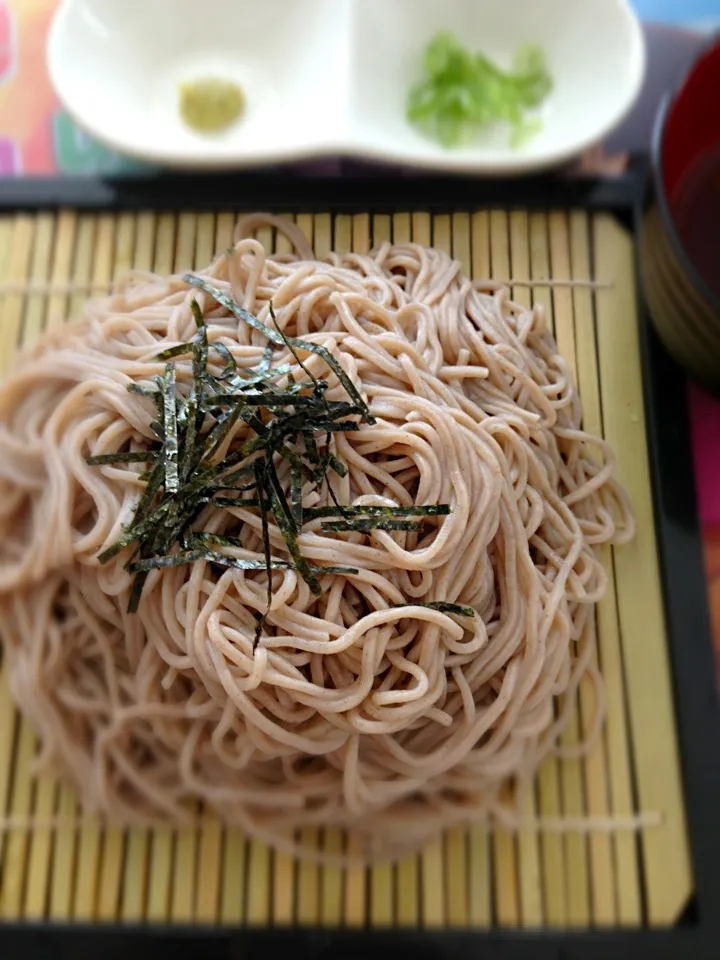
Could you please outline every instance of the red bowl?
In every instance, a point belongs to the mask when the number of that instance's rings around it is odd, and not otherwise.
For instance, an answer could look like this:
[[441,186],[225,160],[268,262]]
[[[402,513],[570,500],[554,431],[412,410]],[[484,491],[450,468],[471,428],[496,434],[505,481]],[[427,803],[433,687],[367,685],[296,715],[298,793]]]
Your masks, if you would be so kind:
[[691,374],[713,390],[720,390],[720,110],[717,105],[720,92],[720,37],[715,37],[694,64],[678,89],[664,100],[656,122],[651,152],[653,167],[653,197],[645,215],[640,247],[640,263],[645,296],[655,326],[666,347]]

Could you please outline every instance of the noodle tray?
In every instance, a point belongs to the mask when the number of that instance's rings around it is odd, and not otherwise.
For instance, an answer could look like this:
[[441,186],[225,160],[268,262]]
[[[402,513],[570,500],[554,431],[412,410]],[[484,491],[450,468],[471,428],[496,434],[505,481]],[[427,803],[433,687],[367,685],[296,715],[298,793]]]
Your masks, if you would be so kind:
[[[91,498],[129,479],[151,493],[128,526],[118,507],[100,541],[111,563],[86,567],[107,586],[101,603],[85,574],[63,572],[63,591],[53,593],[50,573],[0,603],[4,653],[0,669],[0,957],[149,957],[163,936],[176,957],[355,954],[559,958],[716,956],[720,890],[720,728],[694,492],[685,383],[649,327],[636,277],[635,240],[643,183],[640,171],[612,181],[388,179],[305,180],[267,176],[133,178],[117,182],[68,179],[0,184],[0,368],[13,376],[15,350],[42,341],[90,358],[95,336],[135,310],[143,330],[116,335],[129,351],[118,370],[150,369],[112,401],[130,419],[147,410],[147,448],[99,446],[76,461]],[[111,699],[126,696],[120,666],[102,697],[90,668],[67,688],[65,712],[50,720],[40,693],[63,688],[62,657],[124,583],[134,597],[113,609],[132,661],[133,617],[178,618],[177,637],[193,616],[215,640],[197,654],[202,684],[180,688],[189,661],[167,649],[141,682],[169,692],[161,719],[151,717],[102,764],[68,776],[68,756],[87,764],[82,742]],[[214,753],[231,742],[188,720],[243,675],[238,711],[255,696],[261,673],[277,677],[247,741],[248,756],[276,757],[264,767],[247,766],[248,806],[232,804]],[[566,638],[567,662],[548,653],[521,698],[522,665],[491,671],[496,612],[506,604],[525,620],[517,642],[528,666],[551,617]],[[26,437],[63,407],[47,392],[72,374],[39,358],[37,381],[17,390],[14,427]],[[474,723],[504,697],[518,707],[506,739],[479,732],[461,776],[442,752],[466,749],[446,732]],[[34,540],[35,564],[62,541],[66,522],[88,539],[98,525],[51,512]],[[462,479],[462,438],[474,436],[472,396],[482,397],[493,432]],[[354,689],[373,690],[377,739],[358,748]],[[244,469],[242,488],[204,466],[205,452],[225,449]],[[183,484],[197,502],[176,543],[163,539]],[[199,523],[210,504],[236,513],[242,490],[246,540],[233,539],[227,520]],[[522,561],[508,574],[514,536],[543,575],[539,589]],[[17,636],[53,635],[62,639],[32,660]],[[67,337],[89,298],[100,327],[86,326],[74,347]],[[395,461],[376,452],[396,444],[395,420],[414,438]],[[23,453],[0,473],[0,483],[18,483],[32,444]],[[395,806],[386,799],[419,769],[417,791]],[[166,351],[159,366],[141,345],[157,339],[161,313]],[[515,491],[521,523],[513,535],[502,504]],[[444,538],[455,545],[441,563],[423,565],[414,550],[440,556]],[[110,657],[112,624],[87,644]],[[342,640],[374,608],[361,644]],[[84,413],[57,443],[95,428]],[[486,564],[474,545],[485,535],[496,543]],[[317,651],[341,650],[325,674]],[[175,736],[187,766],[163,752]],[[478,799],[468,816],[464,791],[470,781]],[[544,416],[555,439],[535,441]],[[326,725],[309,722],[318,696]],[[194,799],[178,801],[197,771]],[[28,498],[45,496],[30,478]],[[554,519],[541,538],[539,516]],[[415,636],[426,653],[408,654]]]

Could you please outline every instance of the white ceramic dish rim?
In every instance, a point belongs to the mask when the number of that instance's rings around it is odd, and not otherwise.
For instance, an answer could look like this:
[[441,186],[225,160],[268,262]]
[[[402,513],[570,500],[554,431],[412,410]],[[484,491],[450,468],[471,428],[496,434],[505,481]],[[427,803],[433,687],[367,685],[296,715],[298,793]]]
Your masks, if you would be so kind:
[[640,21],[628,0],[617,0],[626,16],[635,58],[635,70],[632,84],[628,84],[622,105],[590,134],[578,139],[575,143],[539,154],[519,154],[510,159],[506,156],[496,162],[491,155],[459,153],[426,154],[376,147],[365,141],[349,138],[290,146],[286,149],[219,155],[140,148],[99,128],[77,111],[64,94],[63,85],[59,78],[61,58],[59,54],[59,37],[72,7],[78,0],[61,0],[52,21],[47,42],[47,63],[50,80],[62,107],[80,129],[118,153],[133,159],[154,165],[187,170],[230,170],[341,157],[398,165],[432,171],[484,174],[494,176],[511,176],[549,169],[572,159],[599,142],[626,118],[640,93],[645,76],[647,56],[644,33]]

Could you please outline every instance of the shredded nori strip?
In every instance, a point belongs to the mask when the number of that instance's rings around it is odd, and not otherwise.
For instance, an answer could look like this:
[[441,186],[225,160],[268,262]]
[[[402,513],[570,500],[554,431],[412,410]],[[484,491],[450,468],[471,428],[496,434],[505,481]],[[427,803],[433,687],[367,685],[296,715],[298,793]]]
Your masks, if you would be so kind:
[[238,406],[225,412],[219,417],[207,436],[205,456],[209,459],[212,459],[227,438],[228,435],[235,425],[242,412],[242,408]]
[[122,452],[91,456],[86,459],[86,463],[91,466],[110,465],[121,463],[143,463],[157,461],[158,451],[134,451],[132,452]]
[[215,341],[212,345],[212,349],[219,354],[221,358],[225,360],[226,365],[218,375],[218,379],[223,380],[229,379],[233,377],[237,374],[237,367],[236,362],[229,349],[221,342]]
[[167,492],[178,493],[179,487],[178,460],[178,443],[177,434],[175,389],[176,385],[176,373],[174,364],[167,363],[163,389],[164,431],[165,437],[163,451],[163,455],[165,459],[165,473],[164,484]]
[[[258,491],[261,515],[263,550],[267,569],[270,570],[271,547],[269,538],[268,509],[269,505],[265,495],[265,465],[261,459],[257,459],[254,463],[256,486]],[[257,622],[254,637],[254,648],[258,644],[265,621],[271,609],[272,599],[272,585],[271,578],[268,574],[266,609]]]
[[302,495],[303,479],[299,470],[291,466],[290,470],[291,478],[291,515],[296,528],[299,530],[303,524],[303,516]]
[[132,382],[127,385],[128,392],[156,400],[160,394],[160,391],[154,388],[148,388],[134,382]]
[[227,394],[206,399],[203,405],[204,409],[211,410],[217,407],[230,406],[237,404],[262,407],[269,409],[280,407],[291,406],[311,408],[315,406],[314,398],[289,392],[285,393],[271,393],[259,393]]
[[193,342],[188,343],[182,343],[162,351],[156,355],[154,359],[163,362],[169,361],[192,353],[193,347]]
[[183,482],[187,480],[191,472],[196,454],[195,446],[198,427],[198,417],[196,387],[194,384],[185,407],[186,414],[185,421],[185,434],[181,452],[182,456],[180,467],[180,477]]
[[101,564],[105,564],[124,549],[133,543],[140,540],[155,529],[160,520],[164,519],[172,505],[172,501],[168,500],[163,503],[150,515],[140,522],[127,528],[127,532],[110,547],[97,556]]
[[[220,545],[238,549],[245,549],[245,546],[239,538],[235,538],[204,531],[199,531],[192,534],[192,540],[199,543],[214,542]],[[357,574],[361,571],[357,568],[339,565],[310,565],[311,571],[316,574]],[[293,563],[282,561],[273,561],[276,566],[272,569],[295,569]],[[256,569],[266,569],[263,565]],[[281,567],[281,563],[286,564]]]
[[394,531],[420,531],[421,523],[415,521],[390,519],[379,517],[372,518],[351,519],[324,522],[320,525],[322,530],[328,532],[368,532],[373,530]]
[[[321,419],[313,421],[313,427],[319,431],[328,433],[341,432],[357,432],[360,428],[356,422],[352,421],[336,421]],[[339,462],[330,453],[329,457]],[[346,466],[343,463],[343,468]]]
[[309,463],[316,465],[320,463],[320,457],[319,453],[313,432],[310,429],[302,428],[301,433]]
[[244,560],[228,556],[203,548],[137,561],[130,565],[131,572],[148,572],[155,569],[160,569],[192,563],[201,560],[216,563],[223,566],[244,570],[286,570],[292,568],[292,564],[286,561],[266,560]]
[[164,477],[164,464],[162,458],[159,458],[150,474],[144,491],[138,503],[130,525],[131,528],[141,522],[145,517],[156,495],[163,483]]
[[[200,543],[211,542],[224,546],[241,549],[246,549],[241,539],[236,537],[228,537],[207,531],[195,531],[192,536],[193,540]],[[288,563],[287,568],[291,569],[293,565]]]
[[291,509],[279,479],[271,453],[266,453],[265,474],[270,486],[269,492],[271,503],[274,502],[278,505],[293,534],[297,536],[298,530]]
[[[193,376],[197,385],[201,388],[207,371],[208,351],[208,344],[207,329],[204,323],[199,324],[196,316],[196,323],[198,323],[198,329],[193,341],[192,347],[193,365]],[[193,301],[193,306],[199,310],[196,301]],[[198,392],[202,395],[202,388]]]
[[202,311],[196,299],[193,299],[191,303],[191,310],[197,330],[200,330],[206,327]]
[[273,343],[286,346],[290,349],[295,347],[320,356],[336,375],[346,391],[363,412],[363,416],[368,424],[376,423],[363,399],[350,379],[337,361],[324,346],[293,337],[288,337],[278,330],[273,330],[242,308],[228,295],[204,278],[191,274],[185,274],[182,279],[190,285],[202,290],[207,293],[239,319],[243,321],[262,334]]
[[138,571],[134,578],[128,603],[128,612],[133,613],[137,612],[143,588],[149,574],[149,571]]
[[258,376],[266,375],[269,371],[271,366],[273,351],[273,345],[270,341],[266,346],[264,352],[263,359],[258,367]]
[[345,518],[374,516],[381,517],[432,516],[450,515],[451,507],[447,504],[432,504],[430,505],[400,507],[360,505],[356,506],[343,506],[339,508],[332,506],[327,506],[304,509],[305,520],[310,520],[341,515]]
[[[297,544],[296,536],[291,521],[279,501],[277,489],[273,486],[272,477],[267,477],[270,481],[267,491],[277,526],[283,536],[289,553],[292,558],[296,568],[315,595],[320,595],[322,591],[319,583],[311,570],[307,560],[303,557]],[[263,510],[263,516],[267,515]]]
[[261,502],[259,498],[254,498],[248,499],[211,496],[202,498],[201,497],[200,502],[222,508],[238,507],[249,508],[261,508]]

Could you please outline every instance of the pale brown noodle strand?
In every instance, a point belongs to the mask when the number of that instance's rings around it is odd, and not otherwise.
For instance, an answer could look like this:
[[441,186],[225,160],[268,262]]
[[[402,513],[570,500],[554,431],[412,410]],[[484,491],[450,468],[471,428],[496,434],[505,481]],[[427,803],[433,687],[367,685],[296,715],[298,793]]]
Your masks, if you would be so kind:
[[[293,570],[272,573],[273,601],[262,639],[254,650],[255,615],[265,607],[267,573],[218,568],[206,562],[151,572],[137,614],[126,612],[132,576],[123,569],[127,550],[101,568],[96,555],[119,537],[143,488],[141,465],[89,467],[84,458],[151,440],[152,404],[125,389],[130,381],[149,383],[164,370],[155,354],[192,336],[191,293],[179,278],[132,274],[106,299],[90,301],[80,323],[53,332],[19,362],[0,390],[0,623],[12,693],[39,733],[43,749],[37,765],[72,780],[86,809],[116,821],[193,823],[197,801],[258,837],[286,846],[288,827],[340,825],[354,833],[368,856],[395,856],[453,823],[484,818],[516,824],[519,797],[545,755],[556,750],[580,676],[589,674],[596,692],[596,719],[584,732],[591,739],[603,714],[602,684],[595,662],[594,605],[607,587],[597,545],[623,542],[633,535],[633,519],[624,495],[612,478],[613,456],[606,444],[582,431],[580,400],[539,307],[528,311],[491,284],[472,284],[444,253],[409,244],[317,261],[295,225],[257,214],[240,229],[272,225],[296,244],[297,256],[268,257],[258,242],[242,238],[204,273],[267,324],[271,298],[282,329],[326,346],[361,390],[378,424],[337,436],[337,454],[350,471],[333,482],[340,502],[371,505],[451,503],[451,515],[424,520],[422,532],[323,533],[319,520],[307,524],[297,542],[310,562],[357,567],[357,574],[323,576],[319,598]],[[246,371],[262,360],[264,339],[200,292],[210,340],[222,342]],[[234,556],[263,560],[262,530],[256,510],[206,510],[201,527],[241,539],[243,548],[218,548]],[[344,386],[315,354],[303,358],[310,371],[330,381],[329,399],[345,399]],[[465,620],[412,603],[443,600],[474,607],[478,616]],[[272,554],[287,557],[283,535],[270,523]],[[177,363],[179,389],[189,388],[189,362]],[[322,502],[308,487],[305,507]]]

